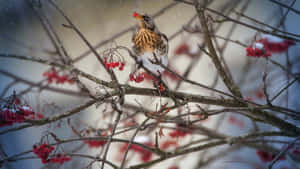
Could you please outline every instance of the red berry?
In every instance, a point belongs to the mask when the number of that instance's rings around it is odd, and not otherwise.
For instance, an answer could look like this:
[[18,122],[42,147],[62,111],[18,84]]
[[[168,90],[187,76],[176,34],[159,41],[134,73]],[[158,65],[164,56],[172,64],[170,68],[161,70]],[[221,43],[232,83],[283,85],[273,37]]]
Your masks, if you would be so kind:
[[179,169],[179,167],[177,166],[172,166],[167,169]]
[[165,89],[163,85],[164,84],[160,84],[159,88],[160,92],[166,91],[165,90]]
[[135,81],[138,83],[142,82],[144,80],[144,76],[141,74],[140,74],[136,77]]
[[105,68],[108,69],[109,69],[109,64],[107,63],[105,63]]
[[131,74],[129,75],[130,81],[134,81],[135,79],[133,74]]
[[175,49],[174,54],[178,55],[183,54],[189,54],[190,50],[189,46],[188,45],[184,43],[185,44],[181,44],[181,45],[176,48],[178,49]]

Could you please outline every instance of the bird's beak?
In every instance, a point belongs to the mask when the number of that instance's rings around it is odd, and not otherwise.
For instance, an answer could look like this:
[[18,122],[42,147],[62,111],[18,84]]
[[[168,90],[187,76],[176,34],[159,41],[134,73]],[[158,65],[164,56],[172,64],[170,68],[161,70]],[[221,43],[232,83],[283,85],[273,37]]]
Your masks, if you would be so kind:
[[142,15],[136,12],[134,12],[133,14],[133,18],[134,17],[139,20],[143,19]]

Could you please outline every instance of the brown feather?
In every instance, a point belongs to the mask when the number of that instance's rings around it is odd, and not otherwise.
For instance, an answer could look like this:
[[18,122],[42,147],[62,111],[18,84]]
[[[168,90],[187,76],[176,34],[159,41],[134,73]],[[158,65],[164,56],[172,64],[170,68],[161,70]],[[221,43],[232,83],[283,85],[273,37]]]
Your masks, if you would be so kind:
[[140,28],[133,38],[134,45],[133,49],[134,48],[137,55],[141,54],[145,52],[154,52],[154,50],[158,48],[163,42],[159,34],[156,33],[150,30],[144,28]]

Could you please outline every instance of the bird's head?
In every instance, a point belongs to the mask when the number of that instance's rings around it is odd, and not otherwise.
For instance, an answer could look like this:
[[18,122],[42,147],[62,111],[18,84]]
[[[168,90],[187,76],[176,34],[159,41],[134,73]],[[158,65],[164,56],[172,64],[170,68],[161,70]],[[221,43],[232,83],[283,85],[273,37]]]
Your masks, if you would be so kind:
[[146,15],[142,15],[136,12],[133,13],[133,17],[135,17],[138,21],[139,27],[141,28],[150,29],[148,30],[153,30],[155,29],[155,25],[153,20],[150,16]]

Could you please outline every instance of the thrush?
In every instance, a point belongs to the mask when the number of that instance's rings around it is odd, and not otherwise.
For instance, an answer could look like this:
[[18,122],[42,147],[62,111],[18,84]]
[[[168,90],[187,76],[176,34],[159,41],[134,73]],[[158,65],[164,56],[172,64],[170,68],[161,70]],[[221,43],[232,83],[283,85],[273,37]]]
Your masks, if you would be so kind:
[[135,12],[134,11],[133,15],[138,21],[138,26],[137,30],[133,36],[132,40],[133,44],[133,48],[132,46],[133,51],[136,55],[138,57],[138,61],[142,62],[144,66],[152,72],[156,74],[162,73],[164,70],[161,65],[167,66],[168,62],[167,56],[168,52],[168,41],[167,36],[159,31],[154,22],[152,17],[151,17],[147,15],[142,15]]

